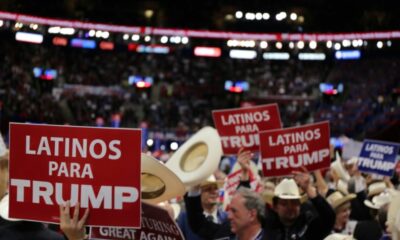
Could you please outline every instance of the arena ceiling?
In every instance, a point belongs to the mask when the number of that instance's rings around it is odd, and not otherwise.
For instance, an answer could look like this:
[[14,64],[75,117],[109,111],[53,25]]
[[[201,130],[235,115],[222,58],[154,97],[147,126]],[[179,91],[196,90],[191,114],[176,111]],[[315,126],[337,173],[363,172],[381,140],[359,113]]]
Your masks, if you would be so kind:
[[[362,1],[294,0],[248,0],[244,1],[240,0],[224,1],[212,0],[192,1],[186,0],[152,1],[133,1],[87,0],[83,1],[71,0],[54,1],[50,0],[24,1],[4,0],[0,2],[0,10],[55,18],[74,19],[97,22],[141,26],[149,26],[179,28],[257,32],[341,32],[398,30],[400,23],[399,17],[400,11],[395,1]],[[252,21],[244,19],[237,19],[235,15],[237,11],[256,13],[267,13],[271,16],[268,20]],[[281,12],[285,12],[289,15],[284,21],[277,21],[274,16]],[[291,21],[289,17],[290,13],[296,13],[298,17],[303,17],[303,21]],[[146,10],[152,10],[151,17],[146,16]]]

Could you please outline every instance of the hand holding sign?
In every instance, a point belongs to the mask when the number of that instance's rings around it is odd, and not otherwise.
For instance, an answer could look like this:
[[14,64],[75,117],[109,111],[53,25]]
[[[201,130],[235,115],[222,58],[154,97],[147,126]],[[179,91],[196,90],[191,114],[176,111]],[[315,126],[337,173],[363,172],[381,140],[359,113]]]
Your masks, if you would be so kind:
[[242,172],[241,179],[242,181],[246,181],[249,180],[249,172],[251,171],[250,166],[250,162],[253,155],[250,151],[246,150],[245,152],[244,148],[240,148],[238,152],[238,156],[237,160],[241,168]]
[[299,187],[311,198],[317,197],[315,196],[317,195],[316,188],[312,185],[311,181],[311,177],[310,174],[304,166],[300,169],[302,169],[302,171],[293,171],[294,177],[294,179]]
[[80,220],[79,217],[79,213],[80,205],[78,202],[75,207],[74,212],[72,219],[71,220],[70,211],[70,203],[68,200],[65,205],[60,205],[60,226],[61,230],[65,233],[69,240],[81,240],[86,239],[85,223],[89,213],[89,209],[88,208],[86,209],[84,214]]

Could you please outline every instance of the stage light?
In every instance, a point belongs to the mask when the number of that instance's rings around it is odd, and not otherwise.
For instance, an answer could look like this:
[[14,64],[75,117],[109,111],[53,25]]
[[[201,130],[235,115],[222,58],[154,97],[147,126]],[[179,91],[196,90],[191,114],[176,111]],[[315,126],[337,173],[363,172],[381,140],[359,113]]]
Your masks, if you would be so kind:
[[183,44],[187,44],[189,41],[188,37],[182,37],[181,41],[182,43]]
[[298,17],[296,13],[291,13],[290,15],[290,19],[294,21],[297,20],[297,16]]
[[257,20],[261,20],[263,18],[262,13],[259,12],[255,14],[255,17]]
[[235,16],[237,19],[241,19],[243,16],[243,12],[239,11],[236,11]]
[[317,47],[317,42],[315,41],[310,41],[309,45],[310,49],[316,49]]
[[137,34],[135,34],[131,36],[131,39],[134,41],[138,41],[140,38],[141,37]]
[[350,40],[346,40],[346,39],[342,41],[342,46],[345,47],[349,47],[351,44]]
[[327,49],[328,48],[332,48],[333,45],[332,41],[327,41],[326,44]]
[[164,44],[168,42],[168,37],[166,36],[162,36],[160,40],[162,44],[163,43]]
[[245,14],[245,18],[248,20],[254,20],[255,18],[255,14],[250,12],[249,12]]
[[334,46],[335,51],[336,50],[340,50],[341,48],[341,44],[339,43],[335,43]]
[[282,49],[283,45],[281,42],[276,42],[275,46],[276,46],[277,49]]
[[150,9],[148,9],[144,11],[144,13],[145,17],[149,19],[154,15],[154,11]]
[[89,31],[89,35],[90,37],[94,37],[96,33],[96,31],[92,29],[92,30]]
[[297,44],[297,48],[302,49],[304,48],[304,44],[305,45],[303,41],[299,41]]
[[268,43],[265,41],[261,41],[260,44],[260,48],[264,49],[268,47]]
[[178,149],[179,146],[177,142],[171,142],[170,147],[170,149],[174,151]]
[[378,41],[376,45],[377,45],[377,48],[381,49],[383,46],[383,42],[382,41]]
[[262,17],[263,17],[264,20],[266,20],[270,19],[270,14],[268,13],[263,13]]
[[128,40],[129,38],[129,34],[124,34],[123,36],[123,40]]

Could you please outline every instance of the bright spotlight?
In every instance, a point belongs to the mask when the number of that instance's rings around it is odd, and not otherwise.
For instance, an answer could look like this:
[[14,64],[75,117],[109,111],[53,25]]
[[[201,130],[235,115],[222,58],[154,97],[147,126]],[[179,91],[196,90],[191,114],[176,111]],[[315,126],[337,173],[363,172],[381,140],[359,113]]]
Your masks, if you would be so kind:
[[160,40],[162,44],[163,43],[164,44],[168,42],[168,37],[166,36],[162,36]]
[[138,41],[140,38],[140,36],[136,34],[132,35],[131,39],[134,41]]
[[268,43],[265,41],[261,41],[260,44],[260,48],[264,49],[268,47]]
[[170,147],[170,149],[174,151],[178,149],[178,143],[176,142],[171,142]]
[[148,139],[146,143],[148,144],[146,145],[150,147],[153,146],[154,142],[153,139]]
[[317,45],[317,42],[315,41],[310,41],[309,45],[310,49],[316,49]]
[[270,18],[270,14],[268,13],[263,13],[262,17],[263,17],[264,20],[268,20]]
[[297,48],[302,49],[304,48],[304,44],[305,45],[303,41],[299,41],[297,44]]
[[235,16],[237,19],[241,19],[243,16],[243,12],[239,11],[238,10],[235,14]]
[[298,17],[296,13],[291,13],[290,15],[290,19],[294,21],[297,20],[297,16]]

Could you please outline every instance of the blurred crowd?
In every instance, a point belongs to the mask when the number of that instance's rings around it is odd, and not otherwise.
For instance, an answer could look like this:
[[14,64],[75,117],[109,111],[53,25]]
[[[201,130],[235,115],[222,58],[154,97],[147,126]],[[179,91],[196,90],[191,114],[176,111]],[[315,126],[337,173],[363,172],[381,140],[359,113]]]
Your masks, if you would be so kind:
[[[115,115],[120,120],[116,126],[127,127],[138,127],[143,123],[152,131],[171,132],[174,136],[177,131],[192,133],[206,125],[212,125],[211,110],[238,107],[244,103],[261,104],[278,102],[284,127],[325,120],[330,121],[332,135],[337,136],[344,135],[354,138],[362,139],[370,133],[378,132],[391,125],[398,124],[400,113],[398,92],[394,94],[394,90],[399,88],[399,58],[372,57],[364,59],[343,62],[331,60],[321,62],[292,60],[286,61],[240,60],[223,57],[218,59],[193,57],[191,51],[188,47],[175,48],[169,55],[145,54],[134,53],[124,50],[104,51],[19,43],[14,42],[9,35],[2,33],[4,38],[1,42],[0,51],[3,57],[0,61],[0,110],[1,131],[6,134],[9,121],[26,122],[39,122],[96,126],[114,126]],[[231,93],[224,90],[225,80],[247,80],[250,85],[249,91],[241,93]],[[150,76],[154,79],[152,87],[144,90],[128,84],[128,78],[133,75]],[[57,78],[51,81],[34,78],[33,67],[51,68],[57,70]],[[323,82],[335,84],[343,83],[344,92],[329,96],[322,94],[318,85]]]

